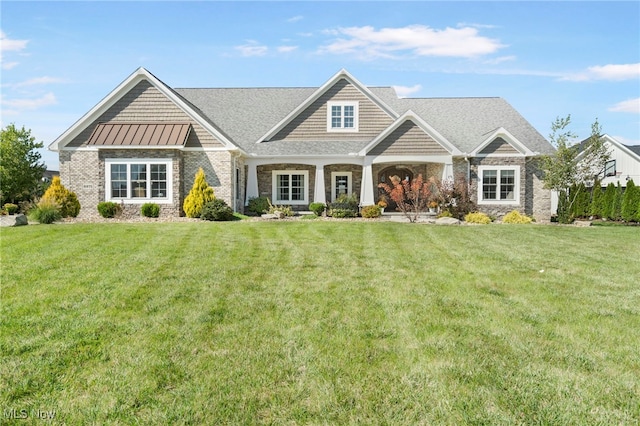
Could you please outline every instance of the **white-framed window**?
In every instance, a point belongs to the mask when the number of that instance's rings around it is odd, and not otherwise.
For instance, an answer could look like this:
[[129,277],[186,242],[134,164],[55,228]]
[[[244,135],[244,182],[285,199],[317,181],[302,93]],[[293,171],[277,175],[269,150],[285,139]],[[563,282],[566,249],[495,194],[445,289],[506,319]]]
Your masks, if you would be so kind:
[[339,196],[344,194],[348,196],[352,195],[352,172],[331,172],[332,189],[332,193],[331,198],[332,202],[336,200]]
[[131,203],[143,203],[151,201],[162,204],[172,203],[172,159],[105,159],[105,201],[125,201]]
[[515,205],[519,204],[520,188],[520,166],[479,166],[478,171],[479,180],[478,181],[478,204],[511,204]]
[[345,101],[341,102],[333,101],[327,103],[327,131],[332,132],[357,132],[359,122],[358,118],[359,112],[359,103],[356,101]]
[[604,172],[604,176],[606,177],[615,176],[617,175],[616,166],[616,160],[614,159],[606,162]]
[[275,203],[282,204],[297,205],[308,204],[309,172],[306,170],[278,170],[272,172],[272,197]]

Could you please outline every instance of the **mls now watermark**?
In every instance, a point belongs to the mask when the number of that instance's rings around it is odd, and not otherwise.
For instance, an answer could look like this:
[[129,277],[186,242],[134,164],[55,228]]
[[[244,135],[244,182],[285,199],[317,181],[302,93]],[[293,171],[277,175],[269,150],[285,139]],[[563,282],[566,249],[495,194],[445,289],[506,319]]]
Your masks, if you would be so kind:
[[56,410],[30,409],[31,410],[23,409],[18,409],[13,408],[9,409],[6,409],[2,412],[5,419],[21,420],[32,419],[49,420],[53,420],[56,416]]

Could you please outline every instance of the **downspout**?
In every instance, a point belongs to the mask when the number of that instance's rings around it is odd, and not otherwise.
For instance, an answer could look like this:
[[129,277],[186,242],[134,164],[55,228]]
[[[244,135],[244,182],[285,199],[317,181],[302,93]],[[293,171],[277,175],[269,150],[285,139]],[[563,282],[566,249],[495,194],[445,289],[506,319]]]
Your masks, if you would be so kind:
[[232,153],[232,171],[231,175],[232,179],[232,194],[231,194],[234,213],[237,213],[237,190],[238,192],[237,183],[237,157],[235,153]]

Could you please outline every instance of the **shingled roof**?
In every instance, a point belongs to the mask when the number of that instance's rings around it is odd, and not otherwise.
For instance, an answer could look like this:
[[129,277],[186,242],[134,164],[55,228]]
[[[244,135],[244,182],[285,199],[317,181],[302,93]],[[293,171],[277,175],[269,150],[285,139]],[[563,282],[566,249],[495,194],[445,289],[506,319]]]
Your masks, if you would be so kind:
[[[346,155],[360,151],[367,143],[349,141],[337,142],[318,141],[314,142],[287,142],[279,141],[262,144],[257,143],[261,137],[315,92],[318,88],[302,88],[181,88],[173,90],[195,107],[208,120],[213,123],[244,151],[258,155]],[[534,153],[551,153],[553,149],[549,142],[526,121],[514,108],[501,98],[398,98],[393,87],[370,87],[369,90],[390,106],[399,116],[410,110],[417,114],[463,153],[470,153],[497,129],[504,128]]]

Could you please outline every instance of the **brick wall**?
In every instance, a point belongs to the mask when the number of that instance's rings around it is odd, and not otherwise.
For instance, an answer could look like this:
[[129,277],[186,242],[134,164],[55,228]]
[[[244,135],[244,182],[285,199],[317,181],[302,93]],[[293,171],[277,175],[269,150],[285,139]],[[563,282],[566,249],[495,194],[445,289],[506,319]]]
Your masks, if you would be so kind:
[[184,195],[183,200],[192,188],[196,173],[200,167],[204,170],[207,182],[214,190],[215,196],[224,200],[229,206],[233,206],[232,193],[234,179],[233,170],[233,161],[231,153],[227,151],[183,151],[184,169],[182,190]]

